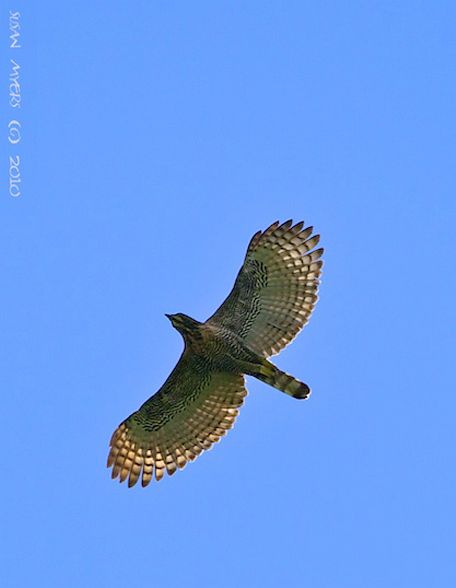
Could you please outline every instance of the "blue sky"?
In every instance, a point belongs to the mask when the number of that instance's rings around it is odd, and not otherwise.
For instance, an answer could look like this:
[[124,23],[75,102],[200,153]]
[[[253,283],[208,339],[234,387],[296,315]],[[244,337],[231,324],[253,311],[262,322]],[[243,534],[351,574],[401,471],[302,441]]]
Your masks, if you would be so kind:
[[[20,61],[23,139],[15,149],[3,137],[3,162],[16,153],[21,157],[22,195],[9,197],[4,162],[1,199],[2,327],[3,454],[1,584],[10,587],[232,586],[336,588],[454,586],[455,505],[454,378],[455,61],[454,2],[426,2],[125,2],[17,3],[10,8],[21,11],[21,50],[7,49],[7,16],[3,10],[3,77],[7,82],[11,56]],[[233,431],[217,446],[181,472],[145,489],[113,483],[105,466],[109,438],[114,428],[161,385],[181,353],[182,342],[163,314],[181,311],[204,321],[229,292],[252,234],[275,220],[292,218],[314,224],[326,249],[320,301],[308,327],[274,362],[313,387],[311,400],[299,403],[255,380],[248,379],[249,396]],[[12,117],[4,84],[3,129]]]

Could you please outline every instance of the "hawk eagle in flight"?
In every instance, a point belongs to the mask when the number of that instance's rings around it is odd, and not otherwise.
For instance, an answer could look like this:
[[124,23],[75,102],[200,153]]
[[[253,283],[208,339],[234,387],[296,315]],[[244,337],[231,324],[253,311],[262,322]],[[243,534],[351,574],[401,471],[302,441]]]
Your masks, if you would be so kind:
[[166,471],[170,476],[220,439],[232,427],[247,392],[244,383],[244,375],[250,375],[297,399],[306,399],[311,392],[308,386],[275,367],[267,358],[277,353],[292,341],[308,320],[316,304],[323,249],[316,249],[320,235],[312,235],[313,227],[304,228],[304,222],[293,224],[291,220],[284,223],[275,222],[265,230],[257,232],[250,241],[245,258],[231,293],[215,313],[203,324],[184,314],[167,315],[172,324],[182,335],[185,346],[179,361],[163,386],[136,411],[120,424],[111,438],[108,467],[112,467],[112,477],[133,486],[140,479],[143,486],[147,486],[154,476],[159,481]]

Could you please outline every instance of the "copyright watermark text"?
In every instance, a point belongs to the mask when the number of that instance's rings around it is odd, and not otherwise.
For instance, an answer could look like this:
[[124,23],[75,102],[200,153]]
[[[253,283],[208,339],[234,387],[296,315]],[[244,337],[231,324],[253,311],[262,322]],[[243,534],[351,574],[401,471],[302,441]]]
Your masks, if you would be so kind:
[[9,10],[9,47],[10,51],[9,94],[9,106],[14,111],[8,123],[8,132],[7,137],[12,150],[15,148],[15,153],[10,152],[9,159],[9,171],[8,175],[9,183],[9,194],[13,197],[19,197],[21,194],[21,159],[18,151],[18,147],[21,141],[21,128],[20,115],[21,101],[20,66],[16,51],[21,49],[21,26],[20,22],[21,16],[20,12]]

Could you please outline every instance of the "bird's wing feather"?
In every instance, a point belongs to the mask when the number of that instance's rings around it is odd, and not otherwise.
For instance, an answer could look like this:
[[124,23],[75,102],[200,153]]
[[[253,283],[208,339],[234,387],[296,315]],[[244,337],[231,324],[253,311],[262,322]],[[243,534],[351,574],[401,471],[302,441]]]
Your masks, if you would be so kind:
[[242,375],[214,372],[195,355],[191,351],[185,350],[175,368],[160,390],[145,402],[139,409],[119,425],[111,438],[111,447],[108,459],[108,467],[113,467],[112,478],[119,476],[121,482],[128,478],[130,487],[141,477],[142,485],[146,486],[151,480],[154,473],[157,480],[161,479],[166,471],[170,476],[179,468],[183,467],[224,435],[232,426],[247,393]]
[[239,272],[232,290],[228,297],[210,319],[208,323],[226,328],[238,334],[252,350],[266,357],[275,354],[292,341],[308,320],[317,301],[317,293],[322,264],[321,257],[323,249],[315,249],[319,241],[319,235],[312,236],[313,227],[303,228],[303,222],[293,225],[291,220],[281,224],[277,221],[264,231],[260,231],[254,235],[249,245],[244,263]]

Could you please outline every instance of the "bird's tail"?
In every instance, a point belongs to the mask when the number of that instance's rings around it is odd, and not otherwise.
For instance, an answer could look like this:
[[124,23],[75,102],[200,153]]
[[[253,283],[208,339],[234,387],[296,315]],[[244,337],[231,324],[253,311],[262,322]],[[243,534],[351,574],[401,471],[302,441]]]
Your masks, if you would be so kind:
[[259,369],[259,370],[252,374],[253,375],[262,381],[283,392],[297,399],[306,399],[311,393],[310,388],[304,383],[300,381],[280,370],[266,359]]

